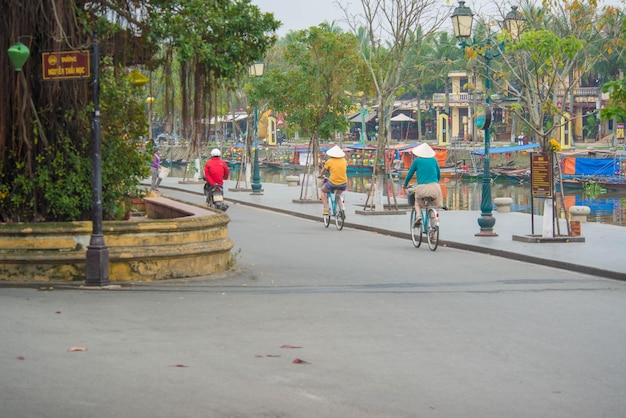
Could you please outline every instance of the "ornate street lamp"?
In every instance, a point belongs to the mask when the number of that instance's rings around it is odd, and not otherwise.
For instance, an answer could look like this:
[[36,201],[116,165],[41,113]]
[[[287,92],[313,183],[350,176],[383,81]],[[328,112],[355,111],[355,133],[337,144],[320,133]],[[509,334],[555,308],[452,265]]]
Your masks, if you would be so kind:
[[473,19],[473,14],[470,8],[466,6],[464,1],[459,1],[459,5],[453,12],[451,16],[455,37],[462,42],[466,41],[470,38],[471,34]]
[[92,119],[92,225],[92,233],[86,253],[86,273],[85,286],[105,287],[110,284],[109,275],[109,251],[104,239],[102,224],[103,215],[102,202],[102,177],[101,150],[102,146],[99,98],[99,48],[97,31],[93,36],[92,57],[92,66],[93,70],[92,89],[94,113]]
[[[469,42],[471,35],[473,19],[473,14],[470,8],[466,6],[464,1],[459,1],[459,5],[453,12],[451,16],[455,36],[463,47],[472,46],[478,46],[479,54],[485,59],[486,65],[485,84],[486,102],[483,106],[483,114],[476,117],[476,124],[479,129],[484,129],[484,160],[482,186],[481,217],[477,220],[481,230],[475,236],[498,236],[493,230],[496,221],[493,215],[493,207],[491,189],[490,166],[490,136],[491,110],[490,105],[491,101],[489,93],[490,87],[490,68],[491,60],[500,55],[500,47],[493,48],[488,39],[486,45],[482,45],[474,41]],[[513,10],[506,15],[504,25],[514,38],[518,37],[525,23],[523,17],[514,6]]]
[[[260,177],[258,157],[258,104],[255,104],[254,127],[254,137],[257,142],[257,146],[255,147],[254,160],[253,177],[251,186],[253,191],[252,194],[258,195],[262,195],[262,186],[260,182]],[[249,69],[249,73],[251,77],[259,77],[263,75],[264,69],[264,63],[262,62],[251,64]]]
[[522,13],[518,11],[518,6],[512,6],[512,10],[505,16],[504,24],[505,28],[511,35],[512,39],[518,39],[524,29],[525,20]]

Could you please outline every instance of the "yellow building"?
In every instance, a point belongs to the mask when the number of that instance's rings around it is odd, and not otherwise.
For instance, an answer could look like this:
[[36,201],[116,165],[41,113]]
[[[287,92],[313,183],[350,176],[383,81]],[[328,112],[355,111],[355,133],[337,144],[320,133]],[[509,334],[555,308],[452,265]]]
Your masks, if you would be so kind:
[[[457,142],[470,142],[483,141],[482,132],[474,128],[472,110],[476,104],[485,101],[483,76],[469,74],[465,71],[453,71],[448,73],[447,84],[447,92],[433,94],[433,105],[437,110],[437,134],[439,144],[444,145]],[[573,89],[574,111],[570,122],[566,113],[561,121],[562,126],[555,134],[565,150],[577,142],[588,141],[593,141],[606,135],[612,127],[610,122],[603,122],[596,133],[584,128],[587,123],[586,119],[588,115],[592,114],[606,102],[608,95],[602,95],[599,80],[588,77],[581,80],[580,86]],[[520,125],[515,126],[511,111],[508,104],[512,102],[505,99],[492,105],[492,125],[494,129],[493,141],[516,142],[517,137],[521,134]],[[568,99],[563,97],[565,89],[557,90],[558,104],[569,103]]]

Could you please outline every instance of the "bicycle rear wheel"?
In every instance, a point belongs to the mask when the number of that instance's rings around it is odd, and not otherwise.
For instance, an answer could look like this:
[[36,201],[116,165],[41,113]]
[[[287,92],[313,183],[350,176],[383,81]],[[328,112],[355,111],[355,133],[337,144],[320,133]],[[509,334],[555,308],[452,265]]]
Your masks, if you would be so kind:
[[345,217],[345,213],[344,208],[342,204],[342,198],[343,197],[335,195],[335,220],[336,226],[338,230],[342,230],[344,225]]
[[428,210],[428,222],[427,235],[428,245],[431,250],[434,251],[438,248],[439,233],[439,229],[437,217],[437,212],[432,208]]
[[417,248],[419,248],[421,244],[422,240],[422,229],[421,224],[416,227],[415,224],[418,215],[414,207],[411,212],[410,221],[410,232],[413,245]]

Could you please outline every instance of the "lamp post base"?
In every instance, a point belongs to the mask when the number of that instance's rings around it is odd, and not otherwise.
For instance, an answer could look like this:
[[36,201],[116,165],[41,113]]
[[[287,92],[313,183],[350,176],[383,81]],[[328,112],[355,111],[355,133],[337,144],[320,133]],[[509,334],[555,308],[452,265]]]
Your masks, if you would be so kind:
[[262,186],[260,182],[260,173],[258,157],[258,148],[256,148],[254,153],[253,170],[253,180],[251,186],[253,191],[252,195],[262,195]]
[[499,235],[492,231],[495,224],[495,218],[491,215],[482,215],[478,219],[478,223],[480,227],[480,232],[474,235],[476,236],[487,237],[496,237]]
[[109,249],[105,246],[103,237],[100,235],[94,235],[91,239],[91,244],[87,247],[86,256],[86,275],[85,286],[95,286],[102,287],[110,284],[109,277]]

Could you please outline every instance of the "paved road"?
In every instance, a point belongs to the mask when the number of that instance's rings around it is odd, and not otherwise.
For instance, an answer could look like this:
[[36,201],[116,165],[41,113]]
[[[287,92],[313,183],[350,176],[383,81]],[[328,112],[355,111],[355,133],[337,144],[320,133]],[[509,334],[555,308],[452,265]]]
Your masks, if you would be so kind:
[[[626,324],[625,283],[574,272],[445,247],[432,252],[426,248],[414,249],[408,240],[357,229],[325,229],[320,222],[237,204],[230,208],[229,234],[235,243],[238,271],[202,279],[138,284],[110,292],[53,286],[44,289],[0,288],[0,417],[270,417],[613,417],[626,416]],[[87,351],[67,352],[72,347],[85,347]]]
[[[512,239],[514,236],[524,238],[540,233],[543,220],[542,216],[532,216],[521,213],[508,213],[494,212],[496,222],[494,230],[499,236],[486,238],[474,236],[479,230],[477,220],[480,216],[480,211],[453,210],[440,212],[441,226],[441,242],[445,246],[504,257],[529,262],[626,281],[626,257],[621,256],[621,249],[626,247],[626,229],[620,226],[592,223],[582,223],[583,242],[557,243],[553,242],[531,243]],[[300,203],[301,187],[289,187],[283,184],[263,184],[264,194],[255,196],[247,192],[233,192],[235,182],[228,180],[226,198],[234,202],[316,220],[321,217],[321,204]],[[408,239],[409,213],[400,211],[398,215],[373,215],[371,211],[362,211],[368,197],[362,193],[346,192],[347,219],[345,224],[355,228]],[[176,178],[165,178],[161,192],[166,196],[202,204],[202,184],[185,183]],[[561,231],[566,232],[565,222],[561,219]]]

